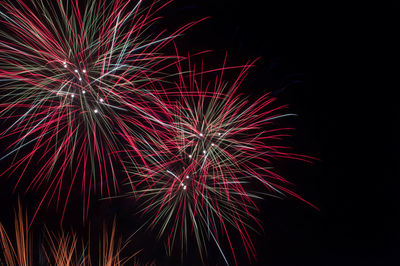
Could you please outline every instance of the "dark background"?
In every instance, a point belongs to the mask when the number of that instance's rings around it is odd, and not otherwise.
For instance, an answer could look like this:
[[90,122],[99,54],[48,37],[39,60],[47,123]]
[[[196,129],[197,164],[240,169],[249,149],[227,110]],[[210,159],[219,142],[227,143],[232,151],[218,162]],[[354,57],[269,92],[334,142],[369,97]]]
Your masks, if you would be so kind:
[[[258,256],[257,265],[396,265],[395,254],[400,252],[399,223],[395,216],[399,211],[399,187],[398,152],[400,148],[397,125],[400,116],[397,106],[399,44],[397,40],[399,4],[392,1],[369,4],[350,1],[252,1],[190,0],[186,1],[175,1],[162,12],[164,25],[159,26],[172,29],[192,20],[210,16],[210,18],[188,31],[178,43],[182,52],[214,49],[213,54],[205,59],[211,67],[219,67],[228,51],[228,65],[243,64],[249,59],[260,58],[243,85],[242,91],[256,96],[269,91],[273,92],[281,104],[290,104],[290,111],[299,115],[288,122],[297,128],[288,142],[299,153],[310,155],[321,160],[311,164],[288,161],[279,163],[276,170],[295,184],[294,190],[321,209],[318,211],[299,201],[289,198],[285,200],[266,199],[258,203],[261,207],[259,216],[265,231],[254,235]],[[120,198],[112,204],[108,202],[92,209],[90,216],[111,220],[116,213],[120,232],[129,236],[141,222],[129,213],[131,205]],[[172,265],[181,263],[178,255],[165,259],[162,250],[157,250],[151,234],[142,234],[136,248],[147,248],[147,257],[154,256],[161,266],[168,261]],[[1,182],[1,220],[9,220],[16,196],[10,194],[10,180]],[[195,249],[191,249],[184,265],[200,265]],[[57,212],[50,209],[39,218],[56,224]],[[210,265],[223,264],[217,252],[211,251],[207,261]],[[79,220],[72,215],[65,220],[66,227],[79,227]],[[241,243],[237,243],[239,265],[245,265],[249,263],[246,257],[241,254]],[[40,197],[28,193],[25,205]]]

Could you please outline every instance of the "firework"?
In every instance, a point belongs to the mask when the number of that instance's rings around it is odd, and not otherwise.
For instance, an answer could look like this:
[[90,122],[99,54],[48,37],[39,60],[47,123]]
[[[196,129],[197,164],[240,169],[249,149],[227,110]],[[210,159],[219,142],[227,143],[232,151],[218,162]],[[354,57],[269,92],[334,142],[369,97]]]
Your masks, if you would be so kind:
[[87,216],[92,191],[107,195],[118,190],[118,169],[125,169],[120,156],[125,152],[124,141],[129,141],[129,145],[135,149],[135,140],[143,134],[149,134],[148,125],[158,118],[163,110],[156,92],[163,88],[157,85],[165,75],[163,71],[176,56],[161,55],[161,49],[194,23],[190,23],[171,34],[166,34],[164,30],[156,34],[150,30],[154,22],[158,21],[157,12],[171,1],[162,4],[152,3],[144,8],[142,1],[62,1],[20,0],[16,1],[1,1],[0,19],[2,24],[0,47],[1,110],[0,115],[7,129],[1,132],[0,137],[8,142],[7,149],[1,160],[11,158],[11,166],[1,174],[18,175],[17,186],[35,166],[35,173],[28,181],[28,189],[33,190],[44,187],[45,191],[38,208],[47,200],[49,205],[54,200],[57,206],[64,200],[63,216],[74,184],[83,192],[83,218]]
[[[250,230],[258,230],[261,226],[254,214],[258,210],[256,201],[264,196],[283,197],[287,194],[307,202],[288,188],[290,183],[273,170],[274,161],[284,158],[311,161],[310,157],[294,154],[281,140],[288,136],[291,129],[278,126],[275,120],[293,115],[285,112],[286,106],[278,106],[269,93],[253,100],[240,93],[241,84],[254,61],[238,67],[225,67],[225,61],[220,69],[203,70],[203,63],[198,71],[188,60],[189,69],[184,71],[181,64],[184,58],[178,55],[164,55],[163,48],[196,22],[190,23],[171,34],[161,31],[154,33],[153,25],[158,19],[158,11],[170,2],[155,1],[146,6],[140,1],[105,0],[89,1],[0,0],[0,20],[3,26],[0,32],[0,117],[6,130],[0,131],[0,139],[8,145],[0,159],[10,163],[9,167],[0,174],[17,176],[16,185],[26,184],[28,189],[45,191],[33,218],[44,203],[62,205],[62,219],[74,189],[82,193],[84,222],[88,214],[90,202],[94,192],[101,197],[109,197],[118,192],[120,181],[128,179],[134,194],[143,205],[142,212],[151,218],[147,222],[165,241],[169,253],[179,243],[182,257],[193,238],[203,260],[209,242],[214,242],[227,264],[222,242],[228,242],[235,263],[236,259],[232,229],[236,231],[249,258],[255,257],[256,253]],[[80,246],[76,235],[63,232],[57,235],[47,232],[49,250],[45,253],[49,264],[78,265],[93,264],[89,244]],[[28,238],[20,227],[16,252],[2,226],[0,230],[5,257],[9,261],[30,264]],[[120,259],[121,241],[115,239],[115,223],[111,235],[104,231],[99,250],[99,265],[121,265],[125,261]],[[224,81],[227,69],[239,70],[237,77],[230,82]],[[168,69],[176,64],[178,75],[171,74]],[[170,83],[172,77],[178,80]]]
[[[253,62],[251,62],[243,66],[235,67],[241,71],[233,82],[224,82],[223,75],[228,67],[207,71],[202,68],[196,72],[195,67],[184,72],[179,62],[178,66],[180,75],[174,91],[166,94],[164,101],[170,110],[164,129],[143,144],[143,152],[146,163],[144,167],[133,169],[132,175],[141,177],[136,179],[135,185],[137,189],[136,194],[143,204],[143,213],[150,216],[149,223],[152,229],[158,230],[158,236],[165,238],[169,252],[177,242],[181,244],[182,255],[187,248],[189,239],[194,236],[201,258],[207,251],[207,242],[214,242],[227,262],[220,243],[222,237],[229,243],[232,255],[236,263],[235,254],[229,227],[234,228],[239,234],[249,258],[255,257],[256,252],[248,230],[262,227],[253,213],[258,209],[254,199],[259,199],[266,195],[281,197],[288,194],[304,200],[287,188],[288,182],[272,170],[273,160],[284,158],[296,159],[309,161],[310,157],[293,154],[281,142],[282,138],[288,136],[289,128],[280,128],[275,123],[276,119],[292,115],[284,112],[286,106],[278,106],[274,103],[275,99],[267,94],[252,102],[237,91]],[[259,189],[261,184],[266,189]]]
[[[29,231],[28,226],[28,218],[26,213],[23,214],[22,208],[19,200],[18,203],[18,208],[15,214],[14,222],[15,232],[15,239],[13,242],[0,222],[0,241],[4,259],[5,265],[10,266],[19,265],[24,266],[28,266],[32,265],[32,237]],[[2,262],[1,257],[0,258],[0,262]]]
[[[130,263],[130,265],[138,265],[136,262],[136,256],[139,252],[134,253],[128,257],[121,257],[121,252],[129,242],[128,240],[123,246],[121,238],[116,238],[116,224],[114,219],[110,233],[104,224],[102,233],[99,237],[98,248],[96,252],[91,252],[91,249],[96,250],[92,248],[90,240],[86,243],[81,240],[81,246],[76,233],[67,233],[63,231],[57,234],[46,231],[46,236],[47,244],[43,246],[46,259],[49,265],[88,265],[121,266]],[[98,256],[97,260],[94,254]]]
[[83,249],[79,258],[78,256],[77,247],[78,243],[78,239],[75,233],[68,234],[62,231],[59,235],[55,235],[46,230],[47,236],[47,246],[49,246],[49,253],[46,248],[43,248],[47,262],[53,265],[85,265],[87,258],[86,251],[87,250]]
[[[151,263],[139,263],[137,256],[138,252],[130,252],[128,256],[121,255],[122,251],[126,249],[131,240],[122,241],[122,238],[117,236],[116,229],[117,228],[115,218],[110,230],[104,223],[102,232],[98,235],[98,245],[93,245],[89,235],[89,241],[81,240],[74,231],[70,233],[62,230],[57,233],[50,231],[45,227],[44,230],[44,237],[42,237],[30,228],[28,228],[29,223],[27,212],[22,210],[20,202],[18,200],[18,207],[15,213],[14,224],[15,238],[11,238],[0,222],[0,245],[1,249],[0,264],[9,266],[22,265],[20,266],[41,265],[78,265],[82,266],[87,265],[119,266],[126,265],[154,265]],[[44,239],[44,243],[40,244],[41,240],[38,239]],[[46,259],[47,264],[41,260]],[[34,255],[39,253],[39,257]]]

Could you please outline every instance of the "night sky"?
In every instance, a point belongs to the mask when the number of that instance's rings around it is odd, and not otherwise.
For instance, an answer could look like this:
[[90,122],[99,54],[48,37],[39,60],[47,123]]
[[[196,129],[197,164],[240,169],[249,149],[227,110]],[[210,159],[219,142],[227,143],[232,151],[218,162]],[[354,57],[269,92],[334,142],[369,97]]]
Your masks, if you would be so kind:
[[[372,5],[347,1],[261,1],[190,0],[176,1],[165,8],[161,13],[164,17],[159,27],[172,30],[187,22],[209,16],[207,20],[189,30],[177,42],[182,53],[214,50],[204,58],[210,67],[220,67],[227,52],[229,65],[239,65],[259,57],[240,90],[254,99],[269,91],[278,98],[278,104],[290,104],[289,110],[299,116],[284,120],[283,125],[296,127],[292,137],[284,141],[298,153],[319,158],[312,164],[289,160],[277,161],[275,170],[294,184],[291,188],[320,209],[320,212],[300,201],[290,197],[283,200],[268,198],[257,201],[260,207],[259,217],[265,231],[252,234],[258,252],[258,261],[250,263],[257,265],[281,266],[358,265],[395,265],[395,254],[400,252],[400,232],[396,216],[399,212],[400,195],[399,131],[397,125],[400,119],[396,95],[398,88],[399,42],[397,41],[399,4],[394,1]],[[99,230],[104,220],[110,223],[116,215],[118,232],[126,238],[138,229],[143,218],[135,214],[138,210],[130,198],[93,202],[89,215],[91,231]],[[40,197],[40,193],[25,193],[23,187],[19,187],[15,193],[11,192],[15,179],[2,177],[0,185],[0,221],[10,229],[17,195],[21,196],[24,207],[33,209]],[[158,265],[182,265],[179,251],[167,258],[162,245],[151,232],[140,232],[130,247],[142,250],[144,260],[155,260]],[[63,227],[73,229],[84,236],[88,232],[89,225],[82,225],[80,212],[74,212],[74,206],[80,209],[81,200],[77,196],[71,200]],[[57,230],[60,213],[51,206],[38,215],[37,220]],[[207,265],[223,265],[223,260],[211,242]],[[183,265],[202,265],[194,245],[183,261]],[[241,246],[237,243],[239,265],[250,264]],[[1,161],[0,165],[3,170],[8,162]],[[229,257],[229,247],[225,246]]]

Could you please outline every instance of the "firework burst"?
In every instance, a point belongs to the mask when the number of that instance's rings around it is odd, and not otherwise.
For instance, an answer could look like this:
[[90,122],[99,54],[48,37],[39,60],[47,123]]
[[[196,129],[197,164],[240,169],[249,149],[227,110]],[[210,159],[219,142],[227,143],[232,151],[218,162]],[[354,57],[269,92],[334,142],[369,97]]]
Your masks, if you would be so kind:
[[22,266],[28,266],[32,265],[32,235],[28,228],[28,217],[26,211],[24,214],[19,200],[18,202],[18,208],[15,213],[14,217],[14,221],[15,237],[13,241],[1,223],[0,224],[0,241],[4,261],[3,263],[0,256],[0,263],[2,266],[4,262],[7,266],[21,265]]
[[11,166],[1,174],[16,174],[20,177],[15,183],[19,184],[30,164],[36,167],[35,173],[28,183],[28,189],[47,188],[39,207],[47,200],[49,205],[55,199],[57,206],[64,198],[63,217],[73,185],[79,182],[83,196],[83,217],[87,217],[91,190],[99,190],[101,195],[108,195],[118,190],[117,171],[126,167],[121,162],[121,154],[126,149],[122,142],[128,140],[131,147],[135,147],[135,139],[150,133],[141,129],[158,117],[157,112],[161,112],[157,90],[162,90],[161,86],[154,88],[165,75],[163,71],[174,57],[161,54],[161,49],[194,23],[190,23],[171,34],[162,31],[157,34],[150,30],[154,22],[158,21],[157,12],[170,1],[162,4],[152,3],[144,8],[141,1],[63,1],[19,0],[15,1],[0,1],[2,8],[0,15],[2,25],[0,47],[1,60],[0,64],[1,94],[0,115],[8,129],[1,132],[1,138],[8,141],[7,150],[1,159],[12,158]]
[[129,241],[123,244],[121,238],[116,237],[116,224],[114,219],[110,232],[104,224],[102,233],[99,237],[98,245],[98,249],[95,253],[91,251],[92,245],[90,240],[86,243],[82,240],[80,244],[79,239],[75,233],[69,233],[62,231],[57,234],[46,230],[46,237],[47,243],[43,245],[43,249],[48,265],[78,265],[82,266],[87,265],[89,266],[94,265],[114,266],[131,265],[141,265],[136,262],[136,256],[139,252],[134,253],[128,257],[124,257],[120,254],[129,242]]
[[15,237],[10,237],[0,221],[0,247],[2,252],[0,252],[0,265],[14,266],[19,265],[23,266],[40,265],[78,265],[82,266],[101,265],[105,266],[140,265],[154,265],[151,263],[139,263],[137,256],[139,252],[126,252],[130,255],[122,255],[123,250],[127,249],[127,245],[132,241],[122,241],[122,238],[117,236],[116,223],[115,218],[110,231],[109,226],[103,225],[103,230],[99,235],[95,245],[91,244],[90,235],[88,241],[79,238],[75,232],[66,232],[62,230],[56,233],[44,228],[44,236],[32,232],[32,228],[28,228],[29,225],[27,212],[22,210],[20,202],[18,200],[18,207],[15,213],[14,220],[14,225]]
[[[274,103],[275,99],[267,94],[252,102],[237,91],[253,62],[240,67],[235,67],[241,71],[236,79],[230,83],[224,81],[223,74],[228,68],[224,66],[220,69],[208,71],[191,69],[183,71],[179,62],[179,80],[174,91],[166,94],[164,101],[170,110],[165,129],[161,130],[144,144],[143,154],[146,162],[146,166],[134,169],[132,175],[141,177],[136,179],[137,195],[143,203],[143,213],[150,215],[150,227],[159,231],[157,236],[165,238],[170,251],[176,242],[180,243],[182,251],[186,250],[188,240],[193,235],[202,258],[207,249],[207,242],[214,241],[227,263],[226,258],[220,244],[222,236],[229,243],[232,255],[236,263],[235,254],[229,227],[233,227],[239,234],[249,258],[255,257],[256,252],[248,230],[262,227],[253,213],[258,209],[254,200],[266,195],[281,197],[288,194],[304,200],[286,187],[290,183],[272,170],[273,160],[284,158],[296,159],[310,161],[309,157],[299,155],[289,152],[289,148],[282,145],[281,140],[288,135],[289,128],[280,128],[274,123],[276,119],[291,115],[284,112],[285,106],[278,106]],[[265,189],[261,191],[257,183],[263,185]]]

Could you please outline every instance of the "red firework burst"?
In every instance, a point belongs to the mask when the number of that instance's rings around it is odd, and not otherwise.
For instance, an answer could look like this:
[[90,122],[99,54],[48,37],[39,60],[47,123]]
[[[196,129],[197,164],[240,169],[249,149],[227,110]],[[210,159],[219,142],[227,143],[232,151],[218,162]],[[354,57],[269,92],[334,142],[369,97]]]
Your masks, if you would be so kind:
[[[284,112],[287,106],[277,106],[274,98],[267,93],[253,102],[249,100],[242,94],[237,91],[254,61],[234,69],[240,69],[240,73],[233,82],[225,82],[223,76],[228,67],[206,71],[201,67],[198,72],[195,67],[184,72],[180,63],[178,63],[179,79],[174,90],[167,92],[164,96],[165,105],[169,110],[169,116],[163,124],[164,128],[143,143],[141,153],[146,163],[143,167],[133,168],[132,175],[141,177],[134,183],[143,205],[143,212],[151,217],[149,221],[151,228],[157,230],[159,237],[164,237],[170,251],[178,239],[183,251],[187,245],[188,238],[193,235],[202,258],[207,249],[207,242],[214,242],[227,262],[220,244],[222,237],[228,241],[233,256],[236,261],[233,243],[229,233],[232,227],[238,232],[249,258],[255,257],[256,252],[248,230],[254,224],[261,227],[257,219],[253,214],[258,208],[254,199],[259,199],[264,195],[279,197],[290,195],[304,201],[300,196],[288,189],[289,182],[272,170],[274,161],[283,158],[310,161],[310,157],[291,153],[289,147],[282,145],[282,138],[286,137],[291,128],[283,128],[276,125],[276,120],[291,115]],[[263,185],[264,189],[260,189],[257,183]]]
[[125,169],[120,152],[125,150],[125,140],[133,147],[141,129],[161,112],[157,91],[162,90],[159,80],[164,77],[163,72],[177,57],[161,54],[162,48],[195,23],[189,23],[170,35],[163,31],[156,34],[148,29],[158,20],[157,12],[169,2],[160,5],[155,2],[143,7],[142,1],[96,1],[80,2],[73,0],[63,1],[19,0],[15,1],[0,1],[4,10],[0,14],[1,23],[5,26],[1,31],[0,51],[1,105],[0,115],[9,127],[1,133],[1,138],[8,141],[7,150],[2,159],[13,157],[10,167],[1,174],[18,174],[17,184],[24,179],[29,165],[36,167],[35,174],[28,180],[28,189],[46,188],[38,209],[47,200],[49,205],[55,199],[57,207],[60,201],[64,200],[63,215],[74,183],[83,193],[83,217],[87,216],[91,192],[99,190],[101,195],[109,195],[118,189],[117,175],[121,175],[119,168]]

